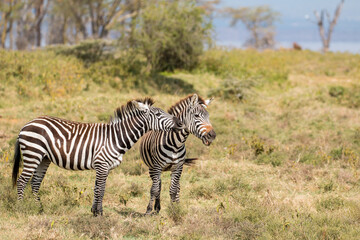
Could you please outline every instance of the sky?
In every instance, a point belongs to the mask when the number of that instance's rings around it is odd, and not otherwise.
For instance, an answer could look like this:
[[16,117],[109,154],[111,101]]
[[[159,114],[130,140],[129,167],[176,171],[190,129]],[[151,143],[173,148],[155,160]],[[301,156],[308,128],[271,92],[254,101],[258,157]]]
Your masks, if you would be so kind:
[[[315,21],[314,10],[318,10],[327,9],[331,16],[333,16],[336,8],[341,0],[299,0],[301,1],[288,0],[222,0],[218,7],[234,7],[232,8],[266,5],[270,6],[274,10],[280,12],[280,21],[276,23],[276,39],[278,47],[291,47],[293,42],[296,42],[305,48],[316,50],[321,50],[321,42],[317,26],[313,21]],[[338,22],[334,30],[330,46],[330,50],[335,51],[347,51],[355,53],[360,53],[360,0],[345,0]],[[220,45],[241,47],[246,39],[248,38],[249,34],[240,22],[234,27],[230,27],[230,18],[216,17],[214,20],[217,44]],[[310,21],[305,18],[306,14],[310,17]]]

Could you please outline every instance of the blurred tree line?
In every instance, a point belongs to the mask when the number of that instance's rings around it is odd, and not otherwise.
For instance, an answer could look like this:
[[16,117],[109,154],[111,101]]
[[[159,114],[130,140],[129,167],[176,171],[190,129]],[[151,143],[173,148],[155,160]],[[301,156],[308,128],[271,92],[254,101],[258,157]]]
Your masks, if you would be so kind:
[[[213,35],[212,21],[214,17],[230,17],[232,27],[239,21],[244,24],[251,34],[245,45],[259,49],[270,48],[274,46],[274,23],[278,18],[278,13],[267,7],[245,8],[247,7],[219,9],[218,5],[221,0],[83,0],[0,0],[0,44],[1,48],[24,50],[49,45],[59,44],[72,45],[90,39],[96,40],[107,39],[116,39],[118,48],[136,54],[140,54],[146,58],[149,70],[156,71],[173,70],[177,68],[191,69],[196,66],[199,57],[205,48],[211,47]],[[101,52],[98,45],[90,54]],[[88,53],[81,53],[84,58]]]
[[[118,35],[129,39],[129,41],[134,41],[135,31],[139,23],[138,19],[145,17],[142,22],[151,21],[148,17],[152,14],[156,14],[162,10],[155,11],[156,8],[166,8],[167,14],[176,14],[171,18],[179,20],[188,13],[191,17],[197,15],[206,15],[210,16],[211,12],[215,10],[213,6],[217,1],[205,1],[201,0],[193,1],[186,1],[170,0],[172,1],[146,0],[50,0],[0,0],[0,23],[1,45],[3,48],[14,49],[24,49],[53,44],[74,44],[86,39],[95,39],[108,38],[110,31],[118,32]],[[179,11],[182,8],[188,8],[181,14],[173,10],[177,7]],[[167,20],[169,19],[160,19],[157,21]],[[158,16],[151,16],[155,19]],[[165,16],[161,14],[160,18]]]

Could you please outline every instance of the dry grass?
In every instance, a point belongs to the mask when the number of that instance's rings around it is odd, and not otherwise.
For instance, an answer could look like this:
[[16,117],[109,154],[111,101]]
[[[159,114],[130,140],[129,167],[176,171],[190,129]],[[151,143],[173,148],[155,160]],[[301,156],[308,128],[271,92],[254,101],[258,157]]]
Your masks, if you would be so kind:
[[[360,232],[360,181],[359,170],[360,130],[359,109],[329,95],[330,87],[336,85],[349,89],[359,81],[359,69],[354,68],[354,62],[359,56],[345,55],[333,55],[323,61],[316,53],[266,52],[258,55],[265,70],[270,68],[274,57],[276,66],[293,54],[295,63],[303,61],[304,65],[297,64],[287,70],[289,75],[283,83],[275,82],[257,85],[251,90],[255,93],[244,102],[229,101],[217,98],[209,108],[210,117],[217,134],[217,140],[209,148],[202,146],[200,141],[192,136],[187,142],[188,156],[201,158],[194,167],[185,167],[181,181],[181,204],[171,206],[168,192],[170,181],[169,173],[163,173],[162,209],[159,215],[144,216],[148,201],[151,182],[144,165],[140,162],[137,144],[127,153],[121,166],[111,172],[107,184],[104,202],[104,217],[93,218],[90,211],[93,195],[95,171],[75,172],[66,171],[53,165],[49,169],[40,191],[44,212],[40,212],[39,206],[35,203],[28,187],[24,202],[16,202],[16,191],[10,187],[12,146],[21,126],[34,117],[45,114],[81,121],[103,121],[117,107],[132,98],[141,97],[146,94],[132,90],[120,91],[105,84],[100,86],[89,81],[89,90],[60,98],[48,95],[26,99],[17,96],[11,87],[6,89],[7,93],[0,98],[12,97],[14,104],[5,101],[0,110],[0,234],[3,239],[226,239],[357,239]],[[200,95],[205,96],[213,88],[219,87],[223,78],[222,74],[201,73],[180,72],[169,75],[192,85]],[[183,96],[152,91],[157,106],[166,109]],[[233,61],[239,61],[253,52],[241,52],[237,59],[234,54],[226,58],[232,67],[237,66]],[[335,65],[340,61],[344,61],[342,66]]]

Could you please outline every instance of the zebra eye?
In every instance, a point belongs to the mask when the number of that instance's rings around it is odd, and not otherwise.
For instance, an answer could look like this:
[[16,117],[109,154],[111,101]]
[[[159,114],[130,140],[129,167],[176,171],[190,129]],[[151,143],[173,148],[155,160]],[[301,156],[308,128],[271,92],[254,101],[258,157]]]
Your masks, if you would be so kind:
[[161,116],[161,113],[159,112],[155,114],[158,118],[159,117]]
[[198,114],[193,115],[197,118],[199,118],[201,116]]

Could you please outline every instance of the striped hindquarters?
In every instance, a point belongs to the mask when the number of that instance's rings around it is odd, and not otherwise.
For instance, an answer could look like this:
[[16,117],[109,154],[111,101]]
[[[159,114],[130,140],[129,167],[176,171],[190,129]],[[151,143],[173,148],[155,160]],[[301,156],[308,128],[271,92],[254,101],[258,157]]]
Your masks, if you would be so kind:
[[43,116],[33,120],[24,126],[20,132],[19,137],[19,141],[24,161],[24,171],[26,171],[26,164],[29,167],[38,165],[45,156],[55,164],[66,169],[77,170],[92,169],[92,161],[95,153],[98,151],[107,135],[107,129],[105,124],[100,124],[78,123],[52,117]]

